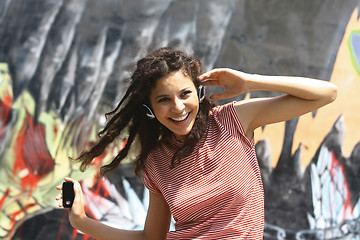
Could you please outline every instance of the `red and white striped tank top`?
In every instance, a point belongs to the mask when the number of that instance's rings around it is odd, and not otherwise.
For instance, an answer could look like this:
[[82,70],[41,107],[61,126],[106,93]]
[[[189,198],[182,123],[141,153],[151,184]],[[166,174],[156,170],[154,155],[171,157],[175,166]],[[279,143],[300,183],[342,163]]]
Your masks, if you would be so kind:
[[261,176],[256,156],[254,142],[247,139],[235,110],[234,103],[218,106],[211,111],[207,131],[195,148],[192,154],[184,158],[174,169],[168,169],[174,152],[182,145],[173,138],[163,142],[148,155],[143,173],[143,181],[146,187],[152,192],[163,195],[175,220],[175,231],[168,232],[167,239],[263,239],[264,217],[264,197]]

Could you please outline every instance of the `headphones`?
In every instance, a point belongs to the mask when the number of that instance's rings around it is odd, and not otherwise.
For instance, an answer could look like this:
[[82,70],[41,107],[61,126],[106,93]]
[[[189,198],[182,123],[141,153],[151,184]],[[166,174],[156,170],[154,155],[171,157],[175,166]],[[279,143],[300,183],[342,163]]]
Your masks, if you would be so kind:
[[[145,109],[145,113],[149,120],[150,119],[155,119],[155,115],[151,109],[151,108],[146,105],[147,104],[142,104],[142,105]],[[204,100],[205,96],[205,89],[203,85],[199,85],[198,90],[198,95],[199,103],[200,103]]]
[[198,93],[199,103],[200,103],[204,100],[205,96],[205,89],[203,85],[199,85],[198,89]]

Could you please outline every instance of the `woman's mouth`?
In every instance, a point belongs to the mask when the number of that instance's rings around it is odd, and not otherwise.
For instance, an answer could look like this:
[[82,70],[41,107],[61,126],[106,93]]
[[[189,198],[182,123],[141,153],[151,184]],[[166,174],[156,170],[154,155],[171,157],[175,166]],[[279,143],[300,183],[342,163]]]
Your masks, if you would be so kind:
[[190,114],[191,113],[187,113],[186,115],[176,118],[169,118],[173,121],[178,122],[182,122],[186,120]]

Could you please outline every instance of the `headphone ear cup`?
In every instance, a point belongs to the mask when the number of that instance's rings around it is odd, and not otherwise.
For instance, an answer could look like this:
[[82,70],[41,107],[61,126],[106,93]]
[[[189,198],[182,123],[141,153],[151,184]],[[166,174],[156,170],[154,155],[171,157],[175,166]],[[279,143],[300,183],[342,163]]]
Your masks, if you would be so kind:
[[146,116],[150,119],[154,119],[155,117],[154,113],[152,111],[146,104],[142,104],[142,105],[146,110]]
[[198,90],[198,96],[200,104],[204,99],[205,97],[205,89],[203,85],[199,85]]

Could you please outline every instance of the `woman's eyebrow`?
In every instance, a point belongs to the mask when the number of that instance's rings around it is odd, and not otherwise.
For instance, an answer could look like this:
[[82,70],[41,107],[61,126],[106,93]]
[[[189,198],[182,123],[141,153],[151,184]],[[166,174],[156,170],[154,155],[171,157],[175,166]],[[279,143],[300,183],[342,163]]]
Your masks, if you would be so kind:
[[154,98],[156,99],[161,98],[169,96],[170,95],[163,94],[161,95],[159,95]]
[[[157,96],[156,95],[155,99],[166,97],[170,96],[168,95],[170,94],[161,94]],[[189,89],[190,87],[191,86],[187,86],[185,87],[178,92],[181,93]]]

